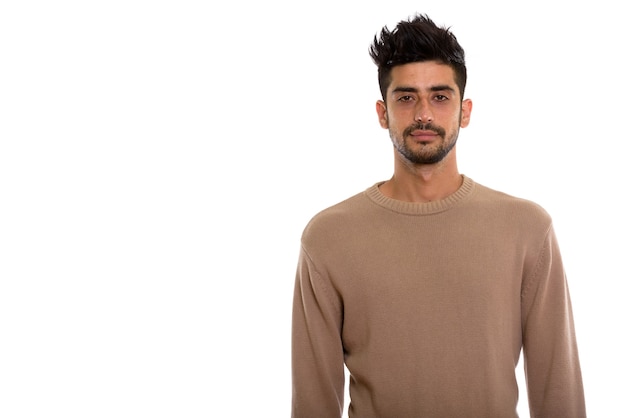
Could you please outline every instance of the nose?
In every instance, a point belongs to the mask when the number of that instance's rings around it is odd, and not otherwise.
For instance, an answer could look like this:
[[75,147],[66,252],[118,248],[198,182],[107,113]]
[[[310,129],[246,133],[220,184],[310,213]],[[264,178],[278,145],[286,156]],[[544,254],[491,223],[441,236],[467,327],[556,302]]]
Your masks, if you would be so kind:
[[422,101],[416,106],[414,119],[418,122],[425,123],[432,122],[433,118],[433,114],[428,103]]

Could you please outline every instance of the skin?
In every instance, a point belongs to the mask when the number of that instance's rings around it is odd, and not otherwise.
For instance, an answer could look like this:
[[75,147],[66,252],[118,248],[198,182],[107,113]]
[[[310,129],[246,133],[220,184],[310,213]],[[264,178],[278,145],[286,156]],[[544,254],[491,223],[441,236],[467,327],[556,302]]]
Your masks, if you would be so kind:
[[377,100],[376,109],[381,127],[388,130],[394,147],[394,172],[391,179],[381,185],[379,190],[385,195],[394,199],[411,202],[425,202],[441,200],[454,193],[462,185],[462,177],[458,170],[456,156],[456,142],[460,129],[469,125],[472,103],[470,99],[461,100],[461,93],[454,80],[454,72],[450,66],[434,61],[427,61],[394,66],[391,71],[391,82],[387,91],[386,100]]

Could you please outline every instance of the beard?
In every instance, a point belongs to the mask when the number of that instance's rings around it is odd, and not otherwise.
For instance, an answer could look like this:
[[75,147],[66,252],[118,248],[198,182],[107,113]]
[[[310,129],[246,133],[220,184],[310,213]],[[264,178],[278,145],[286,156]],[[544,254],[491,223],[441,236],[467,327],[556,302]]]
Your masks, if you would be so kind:
[[[430,123],[425,124],[419,123],[410,126],[403,131],[401,139],[394,133],[389,131],[392,142],[397,151],[408,161],[414,164],[424,165],[429,164],[435,164],[441,162],[455,146],[458,136],[458,130],[456,130],[447,137],[445,129]],[[412,149],[409,144],[411,132],[416,130],[429,130],[437,133],[443,140],[440,144],[426,144],[420,145],[420,149],[416,150]]]

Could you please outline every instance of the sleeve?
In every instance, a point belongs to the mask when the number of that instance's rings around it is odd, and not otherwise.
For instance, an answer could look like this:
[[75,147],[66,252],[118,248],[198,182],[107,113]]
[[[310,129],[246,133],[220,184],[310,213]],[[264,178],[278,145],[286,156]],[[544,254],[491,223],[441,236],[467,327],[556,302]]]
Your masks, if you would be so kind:
[[552,225],[547,234],[534,270],[522,291],[523,344],[526,379],[530,413],[533,418],[557,417],[562,418],[586,418],[584,393],[575,332],[571,302],[566,278],[556,237]]
[[345,379],[344,372],[343,346],[341,338],[342,318],[342,310],[339,296],[326,278],[317,272],[306,252],[302,248],[299,259],[294,294],[292,320],[292,418],[338,418],[342,417]]

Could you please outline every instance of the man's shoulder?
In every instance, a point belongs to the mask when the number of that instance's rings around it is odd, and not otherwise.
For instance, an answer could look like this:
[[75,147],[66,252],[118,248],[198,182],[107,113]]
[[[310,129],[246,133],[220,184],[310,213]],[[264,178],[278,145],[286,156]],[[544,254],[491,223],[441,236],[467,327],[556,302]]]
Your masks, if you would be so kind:
[[321,210],[314,215],[309,221],[309,225],[313,224],[315,225],[329,223],[342,222],[351,217],[365,205],[367,201],[364,190],[349,197]]
[[485,206],[508,216],[513,216],[531,219],[542,220],[546,222],[551,222],[551,216],[544,207],[538,203],[530,199],[511,194],[476,183],[476,195],[475,202]]
[[359,225],[371,205],[371,201],[367,196],[366,190],[362,191],[321,210],[313,215],[305,227],[303,233],[303,238],[311,237],[315,236],[320,237],[331,237],[341,233],[340,231],[351,228],[351,225]]

